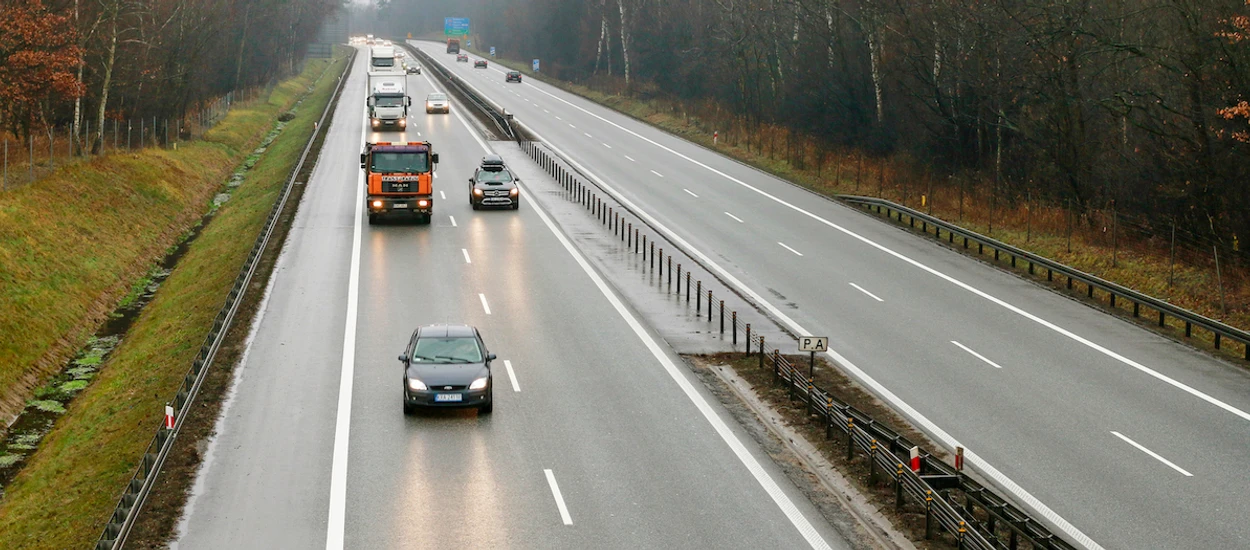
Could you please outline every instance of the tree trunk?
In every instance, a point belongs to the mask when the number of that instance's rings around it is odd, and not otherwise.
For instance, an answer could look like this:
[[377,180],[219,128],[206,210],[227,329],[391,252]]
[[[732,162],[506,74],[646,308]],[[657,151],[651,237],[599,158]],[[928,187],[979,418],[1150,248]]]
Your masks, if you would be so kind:
[[620,16],[621,23],[620,38],[622,46],[623,66],[625,83],[627,90],[630,86],[631,70],[629,56],[629,44],[630,40],[627,10],[625,4],[625,0],[617,0]]
[[[600,66],[605,43],[608,43],[608,53],[610,57],[610,41],[606,9],[606,0],[601,3],[601,35],[598,42],[596,55],[595,66],[594,70],[592,74],[597,74]],[[609,60],[609,74],[610,72],[610,58]]]
[[105,62],[97,115],[96,135],[92,140],[91,150],[93,154],[99,154],[103,147],[105,120],[108,101],[116,55],[117,41],[118,37],[117,22],[119,6],[114,2],[110,19],[110,39]]
[[251,5],[250,1],[246,6],[245,11],[236,64],[236,72],[234,86],[234,91],[240,88],[245,48],[250,16]]

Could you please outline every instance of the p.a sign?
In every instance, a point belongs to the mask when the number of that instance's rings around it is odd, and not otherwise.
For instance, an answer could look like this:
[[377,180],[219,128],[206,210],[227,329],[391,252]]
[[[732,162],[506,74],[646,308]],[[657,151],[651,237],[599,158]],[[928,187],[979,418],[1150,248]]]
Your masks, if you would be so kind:
[[807,336],[799,338],[799,352],[826,352],[828,348],[828,337],[822,337]]
[[490,56],[492,57],[496,57],[496,47],[492,46],[491,48],[490,46]]

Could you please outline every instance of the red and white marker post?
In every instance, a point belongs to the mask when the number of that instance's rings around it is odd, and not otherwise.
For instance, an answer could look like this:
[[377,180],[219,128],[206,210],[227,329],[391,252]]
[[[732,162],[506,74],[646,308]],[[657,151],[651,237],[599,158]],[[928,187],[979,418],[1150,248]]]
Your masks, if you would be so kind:
[[167,404],[165,407],[165,412],[164,425],[166,429],[173,429],[175,421],[174,415],[174,411],[173,407]]
[[921,461],[920,454],[918,446],[913,446],[910,450],[910,466],[913,471],[918,473],[921,468]]
[[964,447],[956,447],[955,465],[956,471],[962,471],[964,464]]
[[718,131],[714,131],[714,145],[717,144],[718,140]]

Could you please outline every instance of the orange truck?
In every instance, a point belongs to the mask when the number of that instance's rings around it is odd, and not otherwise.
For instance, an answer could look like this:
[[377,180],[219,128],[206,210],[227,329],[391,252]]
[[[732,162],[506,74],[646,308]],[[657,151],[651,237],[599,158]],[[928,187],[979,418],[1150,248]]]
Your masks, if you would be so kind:
[[404,143],[379,142],[366,144],[361,157],[361,168],[365,171],[367,192],[365,209],[371,224],[384,217],[405,218],[414,219],[421,223],[429,223],[433,210],[433,173],[438,161],[438,154],[433,152],[430,142],[408,142]]

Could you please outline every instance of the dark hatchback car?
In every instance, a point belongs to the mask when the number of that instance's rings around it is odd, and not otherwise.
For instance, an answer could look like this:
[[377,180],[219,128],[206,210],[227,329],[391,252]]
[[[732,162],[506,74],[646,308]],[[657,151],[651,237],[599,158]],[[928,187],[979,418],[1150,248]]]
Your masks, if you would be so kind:
[[473,177],[469,179],[470,187],[469,200],[473,210],[478,210],[484,207],[507,207],[515,210],[519,208],[519,179],[516,179],[498,155],[486,155]]
[[522,83],[522,74],[518,71],[513,70],[507,72],[505,76],[505,82],[511,82]]
[[488,68],[488,63],[485,59],[474,60],[473,67],[476,68]]
[[399,358],[404,367],[404,412],[409,415],[418,407],[475,407],[484,415],[493,411],[493,381],[489,364],[497,357],[489,353],[477,328],[467,325],[436,324],[423,326],[415,330],[405,351]]

